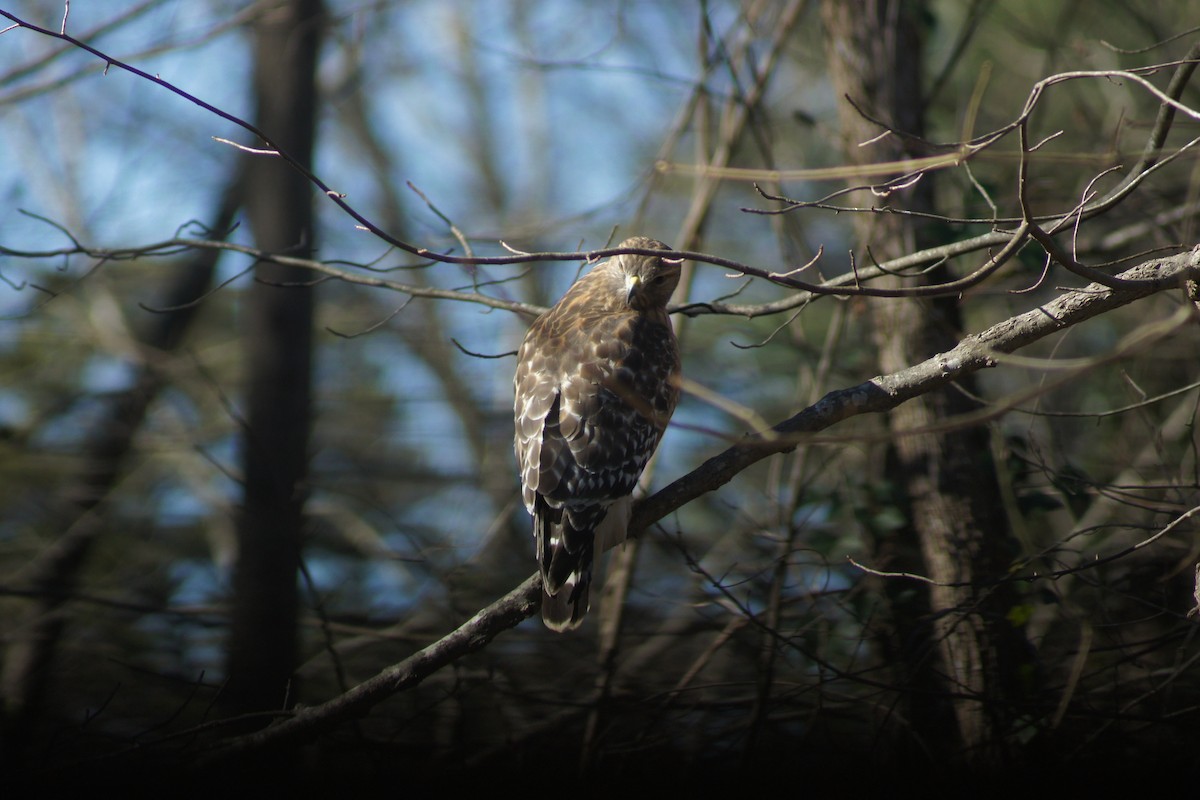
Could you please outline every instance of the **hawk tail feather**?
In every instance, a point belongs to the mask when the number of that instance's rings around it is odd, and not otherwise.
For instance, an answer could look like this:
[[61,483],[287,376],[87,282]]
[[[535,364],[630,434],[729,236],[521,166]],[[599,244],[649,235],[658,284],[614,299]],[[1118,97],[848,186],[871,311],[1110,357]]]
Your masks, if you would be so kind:
[[589,579],[585,579],[576,585],[574,574],[560,589],[556,594],[552,595],[543,588],[541,614],[543,622],[547,628],[556,632],[563,632],[575,629],[581,626],[589,606]]
[[595,531],[586,528],[579,530],[572,525],[569,514],[555,514],[543,513],[536,516],[537,545],[543,585],[542,618],[548,628],[560,632],[580,627],[589,608],[589,592],[593,565]]

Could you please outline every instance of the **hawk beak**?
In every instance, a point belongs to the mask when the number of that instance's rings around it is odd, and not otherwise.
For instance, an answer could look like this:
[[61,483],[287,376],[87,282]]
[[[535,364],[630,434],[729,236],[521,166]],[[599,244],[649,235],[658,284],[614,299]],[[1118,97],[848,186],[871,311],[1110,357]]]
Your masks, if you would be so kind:
[[631,303],[642,287],[642,282],[639,276],[635,275],[627,275],[625,283],[627,303]]

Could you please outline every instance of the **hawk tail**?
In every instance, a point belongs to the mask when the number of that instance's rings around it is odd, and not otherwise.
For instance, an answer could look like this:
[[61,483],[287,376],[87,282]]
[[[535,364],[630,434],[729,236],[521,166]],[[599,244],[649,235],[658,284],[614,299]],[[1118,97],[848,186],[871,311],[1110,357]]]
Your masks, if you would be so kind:
[[556,594],[552,595],[543,589],[541,612],[543,622],[547,628],[556,632],[564,632],[581,627],[589,606],[589,585],[586,579],[581,583],[572,586],[572,580],[577,576],[573,575]]
[[543,513],[536,516],[536,530],[539,560],[543,582],[542,618],[545,625],[558,633],[580,627],[589,608],[589,594],[595,543],[595,531],[584,525],[582,530],[575,528],[569,514],[553,514]]

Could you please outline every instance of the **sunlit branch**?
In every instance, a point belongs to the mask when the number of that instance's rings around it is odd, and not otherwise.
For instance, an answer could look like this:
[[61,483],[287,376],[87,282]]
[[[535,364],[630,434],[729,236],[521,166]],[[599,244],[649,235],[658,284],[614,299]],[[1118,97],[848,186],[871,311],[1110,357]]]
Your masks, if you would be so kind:
[[[249,132],[263,143],[264,147],[252,149],[277,155],[300,173],[365,230],[395,247],[416,256],[444,263],[479,265],[486,264],[496,265],[540,261],[594,261],[621,253],[662,256],[663,252],[626,248],[606,248],[576,252],[548,252],[508,256],[454,256],[409,243],[389,234],[354,208],[342,193],[335,190],[281,147],[266,133],[247,121],[208,103],[165,80],[115,58],[65,33],[35,25],[1,9],[0,14],[22,28],[66,42],[90,53],[110,66],[124,70],[153,83]],[[789,288],[820,295],[895,297],[924,297],[954,294],[982,279],[1003,261],[988,264],[970,277],[945,284],[914,287],[881,288],[862,285],[862,281],[875,277],[864,272],[840,281],[817,284],[780,276],[790,270],[768,270],[700,252],[674,250],[669,256],[723,267]],[[1171,108],[1195,116],[1199,114],[1158,90],[1134,71],[1065,73],[1040,81],[1032,92],[1021,117],[1010,125],[965,144],[971,154],[986,147],[1006,132],[1016,127],[1031,114],[1043,89],[1057,82],[1085,77],[1122,77],[1139,82]],[[968,249],[1013,242],[1011,238],[1000,233],[974,239]],[[1016,248],[1006,248],[1005,252],[1010,255]]]
[[1038,308],[999,323],[978,334],[967,336],[954,348],[901,371],[872,379],[856,386],[831,392],[818,402],[772,428],[769,435],[754,435],[721,453],[635,507],[629,531],[638,531],[700,496],[720,487],[751,465],[774,453],[789,451],[812,435],[854,416],[887,411],[912,398],[978,371],[997,366],[1004,356],[1056,332],[1164,290],[1179,288],[1200,274],[1200,248],[1178,255],[1149,261],[1121,273],[1120,277],[1125,283],[1118,289],[1095,284],[1065,293]]
[[[688,251],[674,251],[670,254],[689,260],[702,260],[750,277],[758,277],[776,284],[799,290],[798,294],[783,300],[758,305],[734,306],[718,303],[690,303],[670,309],[691,316],[703,313],[728,314],[751,317],[786,311],[822,295],[858,295],[888,297],[936,296],[958,293],[983,281],[1024,246],[1027,238],[1022,226],[1014,231],[978,237],[966,244],[954,244],[933,248],[839,276],[820,283],[802,281],[790,275],[798,270],[775,271],[758,268],[729,259]],[[217,248],[251,256],[258,260],[311,269],[347,282],[399,291],[416,296],[472,302],[496,308],[534,314],[545,310],[538,306],[491,297],[474,292],[439,289],[366,276],[322,262],[273,253],[249,246],[214,240],[174,238],[141,246],[125,248],[103,248],[84,245],[56,224],[72,240],[72,247],[35,251],[0,246],[0,254],[29,259],[46,259],[77,255],[110,261],[125,261],[141,258],[173,255],[190,248]],[[990,244],[1004,245],[1000,250],[967,276],[938,285],[894,289],[860,285],[871,278],[979,249]],[[588,252],[561,252],[557,253],[531,253],[498,258],[479,257],[469,261],[478,264],[509,264],[536,261],[571,261],[588,256]],[[603,255],[627,252],[662,256],[664,252],[629,248],[591,251]]]
[[[831,392],[794,416],[725,450],[635,506],[628,530],[632,537],[695,499],[722,486],[750,466],[772,454],[789,451],[804,441],[804,435],[819,432],[852,417],[886,411],[912,398],[948,384],[964,376],[1002,363],[1002,357],[1059,331],[1200,276],[1200,251],[1199,247],[1187,253],[1143,263],[1121,274],[1129,283],[1115,289],[1097,284],[1065,293],[1040,308],[999,323],[978,334],[965,337],[956,347],[899,372],[877,377],[856,386]],[[535,574],[444,638],[324,704],[301,708],[262,731],[228,740],[205,757],[206,763],[240,757],[266,749],[307,741],[341,722],[364,715],[370,708],[392,695],[413,687],[445,665],[485,646],[496,636],[536,613],[540,605],[540,574]],[[1193,516],[1198,509],[1193,509],[1132,549],[1146,546]],[[896,577],[922,577],[897,573]]]
[[541,306],[496,298],[476,292],[469,292],[403,283],[334,266],[330,263],[269,252],[258,248],[224,241],[183,238],[174,238],[138,247],[114,249],[89,247],[78,243],[71,247],[40,251],[21,250],[0,246],[0,254],[33,259],[46,259],[80,255],[106,262],[127,261],[144,258],[157,258],[174,256],[189,249],[211,249],[228,251],[252,257],[257,261],[275,263],[307,269],[349,283],[397,291],[411,296],[467,302],[534,316],[545,310]]
[[[1195,146],[1200,139],[1192,139],[1164,157],[1161,152],[1175,114],[1181,112],[1195,119],[1200,117],[1200,112],[1180,102],[1180,97],[1200,58],[1199,43],[1180,61],[1133,70],[1066,72],[1043,79],[1034,85],[1019,116],[1003,127],[978,139],[957,143],[953,152],[927,157],[927,162],[920,159],[879,165],[881,171],[871,174],[888,174],[909,165],[919,172],[967,164],[973,157],[1012,132],[1017,131],[1021,139],[1019,192],[1022,214],[1019,220],[1062,266],[1086,279],[1103,283],[1114,279],[1067,256],[1050,238],[1071,223],[1075,225],[1109,210],[1126,198],[1147,177]],[[1081,79],[1125,79],[1136,83],[1160,101],[1159,112],[1140,159],[1123,182],[1103,198],[1087,201],[1065,214],[1033,215],[1025,196],[1029,154],[1045,143],[1027,144],[1028,123],[1048,87],[1064,82]],[[785,204],[781,209],[742,209],[751,213],[774,214],[812,207],[843,212],[903,214],[957,223],[1014,224],[1017,219],[997,218],[993,220],[956,218],[924,214],[891,207],[855,207],[830,205],[829,200],[852,192],[878,190],[874,185],[864,185],[836,191],[817,201],[800,201],[759,191],[763,198]],[[846,176],[851,167],[834,167],[827,170],[809,170],[790,177],[812,180]],[[1166,90],[1160,90],[1142,76],[1175,65],[1175,71]],[[722,176],[728,179],[756,180],[765,177],[750,170]],[[861,108],[858,112],[890,134],[913,138],[867,115]],[[944,150],[952,146],[919,141],[923,148]]]

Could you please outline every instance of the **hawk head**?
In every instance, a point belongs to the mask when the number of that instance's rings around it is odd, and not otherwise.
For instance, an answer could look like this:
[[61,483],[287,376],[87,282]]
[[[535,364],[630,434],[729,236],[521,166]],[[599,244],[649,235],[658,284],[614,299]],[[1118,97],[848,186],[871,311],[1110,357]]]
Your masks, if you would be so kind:
[[[630,308],[640,311],[665,307],[669,301],[679,281],[682,259],[669,259],[652,255],[622,254],[611,258],[606,264],[620,282],[620,289],[623,303]],[[619,247],[670,251],[670,247],[662,242],[645,237],[631,237],[620,243]]]

